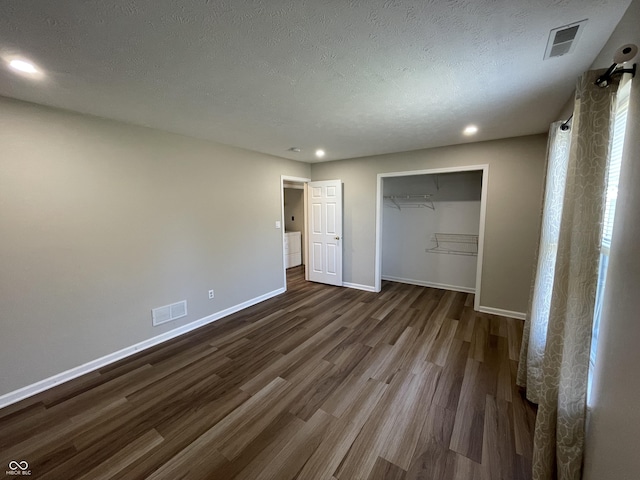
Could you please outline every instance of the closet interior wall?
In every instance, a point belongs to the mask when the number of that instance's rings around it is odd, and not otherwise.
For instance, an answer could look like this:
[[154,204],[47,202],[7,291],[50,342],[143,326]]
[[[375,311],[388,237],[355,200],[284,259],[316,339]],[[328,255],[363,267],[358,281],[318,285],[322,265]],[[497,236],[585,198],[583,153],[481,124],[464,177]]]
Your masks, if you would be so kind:
[[384,202],[382,228],[382,279],[387,280],[466,292],[475,292],[477,261],[477,240],[479,231],[481,204],[482,171],[462,172],[406,176],[385,178],[383,182]]

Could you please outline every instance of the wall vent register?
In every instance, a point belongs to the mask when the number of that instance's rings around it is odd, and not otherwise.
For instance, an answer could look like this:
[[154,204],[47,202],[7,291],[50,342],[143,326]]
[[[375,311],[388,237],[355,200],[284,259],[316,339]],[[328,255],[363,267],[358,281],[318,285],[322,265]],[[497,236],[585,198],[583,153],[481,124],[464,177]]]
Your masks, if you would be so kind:
[[187,316],[187,301],[183,300],[172,304],[156,308],[152,310],[152,324],[155,326]]

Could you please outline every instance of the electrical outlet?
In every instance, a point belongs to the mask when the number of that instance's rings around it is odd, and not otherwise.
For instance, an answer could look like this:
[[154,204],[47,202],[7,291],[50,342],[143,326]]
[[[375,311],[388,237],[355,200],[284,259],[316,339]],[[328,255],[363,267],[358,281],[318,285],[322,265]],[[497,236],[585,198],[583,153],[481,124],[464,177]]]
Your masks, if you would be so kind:
[[209,290],[208,295],[209,299],[213,299],[214,297],[214,290]]

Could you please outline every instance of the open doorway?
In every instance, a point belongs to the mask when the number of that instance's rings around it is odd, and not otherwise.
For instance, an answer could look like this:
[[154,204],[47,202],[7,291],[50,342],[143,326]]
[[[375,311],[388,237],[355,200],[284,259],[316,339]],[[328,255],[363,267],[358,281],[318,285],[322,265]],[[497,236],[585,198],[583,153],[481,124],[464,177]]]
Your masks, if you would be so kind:
[[305,271],[305,279],[308,278],[305,265],[307,264],[306,231],[307,231],[306,210],[306,186],[310,179],[298,177],[281,176],[281,200],[282,214],[283,256],[283,267],[284,285],[286,290],[287,284],[287,269],[302,267]]
[[474,309],[478,309],[480,296],[488,172],[488,165],[378,174],[376,237],[376,255],[375,274],[376,290],[380,292],[382,279],[458,291],[475,293]]

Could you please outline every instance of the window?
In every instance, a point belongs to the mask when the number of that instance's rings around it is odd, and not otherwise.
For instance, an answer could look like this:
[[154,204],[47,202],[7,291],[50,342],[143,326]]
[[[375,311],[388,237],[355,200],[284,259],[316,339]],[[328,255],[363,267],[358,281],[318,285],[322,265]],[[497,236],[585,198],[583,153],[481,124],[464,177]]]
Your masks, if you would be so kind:
[[606,286],[606,277],[614,223],[619,180],[621,171],[622,157],[625,136],[630,92],[631,80],[619,89],[614,124],[614,129],[608,173],[602,236],[598,283],[596,297],[590,356],[589,381],[587,403],[591,404],[591,393],[593,382],[593,373],[596,359],[598,339],[604,293]]

